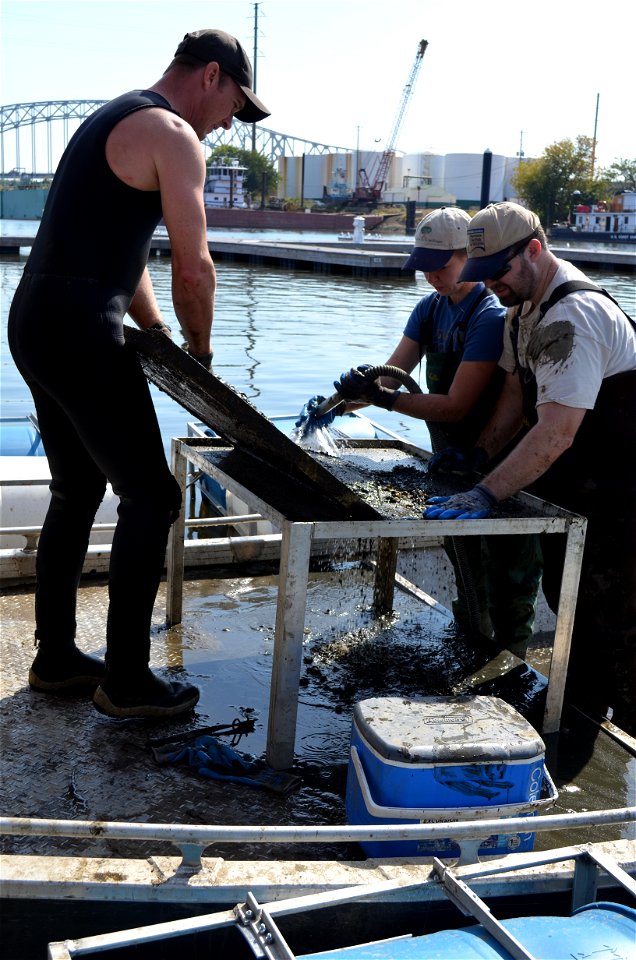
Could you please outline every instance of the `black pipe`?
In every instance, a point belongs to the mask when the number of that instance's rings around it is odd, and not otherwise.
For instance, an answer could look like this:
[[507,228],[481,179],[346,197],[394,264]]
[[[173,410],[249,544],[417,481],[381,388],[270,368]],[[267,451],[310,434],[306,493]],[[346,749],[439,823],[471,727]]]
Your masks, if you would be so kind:
[[[365,377],[371,381],[383,376],[389,376],[400,381],[412,393],[422,393],[421,389],[417,383],[409,374],[397,367],[390,365],[380,365],[369,368],[365,373]],[[324,415],[340,404],[345,402],[339,393],[336,393],[321,402],[311,416],[312,419],[316,419]]]
[[483,154],[482,177],[481,187],[480,210],[489,205],[492,159],[492,153],[488,148]]

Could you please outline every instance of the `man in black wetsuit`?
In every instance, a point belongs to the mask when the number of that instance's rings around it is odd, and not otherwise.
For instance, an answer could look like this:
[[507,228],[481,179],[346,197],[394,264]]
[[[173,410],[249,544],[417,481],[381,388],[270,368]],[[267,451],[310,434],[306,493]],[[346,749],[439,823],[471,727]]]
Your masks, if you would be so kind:
[[[114,717],[173,716],[193,709],[200,695],[196,686],[156,676],[149,670],[151,616],[164,562],[168,532],[180,509],[180,490],[169,470],[147,382],[134,352],[124,345],[123,320],[127,312],[141,329],[169,332],[162,318],[146,266],[151,237],[162,216],[171,241],[173,307],[190,351],[204,366],[211,367],[215,269],[208,250],[203,195],[205,163],[200,141],[217,127],[230,128],[233,117],[252,123],[270,115],[252,91],[252,66],[239,42],[222,31],[206,30],[185,35],[164,75],[148,89],[132,91],[110,102],[88,118],[72,138],[60,162],[33,247],[11,307],[9,322],[10,348],[18,368],[31,389],[51,473],[51,501],[39,541],[35,606],[37,653],[29,674],[29,685],[44,692],[91,686],[98,710]],[[109,480],[120,501],[110,563],[106,663],[84,653],[75,645],[77,589],[94,517]]]

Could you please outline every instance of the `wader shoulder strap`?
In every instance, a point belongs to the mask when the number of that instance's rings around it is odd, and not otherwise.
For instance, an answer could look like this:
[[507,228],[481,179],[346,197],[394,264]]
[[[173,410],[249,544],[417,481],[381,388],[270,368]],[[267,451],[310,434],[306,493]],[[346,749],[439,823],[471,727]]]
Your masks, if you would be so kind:
[[456,326],[456,332],[461,338],[458,345],[463,349],[467,327],[470,320],[475,313],[480,303],[488,296],[490,291],[485,286],[475,299],[469,309]]
[[420,364],[425,353],[429,352],[432,339],[432,334],[433,322],[436,311],[441,299],[440,293],[436,293],[429,298],[425,316],[420,326],[419,347],[420,355],[419,360]]
[[[429,303],[426,315],[420,330],[420,363],[424,354],[429,351],[432,340],[432,327],[436,311],[441,299],[440,294],[436,294]],[[469,309],[458,322],[452,333],[458,337],[458,346],[463,350],[466,330],[470,320],[475,313],[479,305],[489,294],[489,290],[485,287],[475,299]]]
[[636,322],[627,314],[613,297],[604,289],[590,282],[582,281],[569,281],[561,284],[554,289],[548,300],[541,304],[539,310],[540,314],[538,323],[540,322],[548,311],[562,299],[572,293],[580,291],[589,291],[601,294],[611,300],[621,311],[636,330]]
[[[610,299],[621,311],[636,331],[636,324],[635,320],[625,312],[617,301],[604,289],[588,281],[566,281],[555,288],[549,298],[540,305],[538,323],[542,321],[547,312],[562,299],[572,293],[580,291],[588,291],[597,293]],[[518,349],[519,320],[522,308],[521,304],[512,319],[510,335],[515,361],[514,373],[520,369]]]

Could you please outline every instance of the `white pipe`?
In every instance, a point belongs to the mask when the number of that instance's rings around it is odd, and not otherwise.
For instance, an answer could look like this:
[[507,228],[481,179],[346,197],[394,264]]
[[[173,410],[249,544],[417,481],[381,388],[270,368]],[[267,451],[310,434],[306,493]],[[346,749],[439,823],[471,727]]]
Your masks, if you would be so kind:
[[[131,822],[81,821],[0,817],[0,834],[28,836],[64,836],[68,837],[126,839],[146,841],[150,839],[206,846],[213,843],[253,843],[356,842],[372,840],[419,839],[434,839],[440,836],[459,838],[487,837],[498,832],[512,833],[527,831],[529,818],[525,817],[429,824],[348,825],[337,826],[207,825],[152,824]],[[538,832],[603,824],[636,822],[636,806],[578,813],[546,815],[532,818],[532,832]]]

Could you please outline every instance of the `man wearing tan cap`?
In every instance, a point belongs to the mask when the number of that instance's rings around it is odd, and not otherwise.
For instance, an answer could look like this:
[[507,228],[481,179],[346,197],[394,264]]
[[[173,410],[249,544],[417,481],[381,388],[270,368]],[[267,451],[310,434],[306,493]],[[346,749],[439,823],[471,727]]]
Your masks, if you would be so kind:
[[[636,325],[613,300],[570,263],[557,259],[550,251],[537,215],[514,203],[491,204],[475,216],[468,230],[468,259],[459,279],[484,282],[508,309],[501,365],[506,372],[504,389],[491,420],[476,443],[491,459],[518,431],[525,416],[532,427],[510,453],[469,493],[441,499],[425,511],[425,516],[444,519],[488,516],[496,504],[523,489],[586,517],[588,522],[566,694],[570,701],[603,715],[610,706],[614,723],[636,735]],[[543,535],[544,591],[553,612],[557,610],[564,553],[564,537]]]
[[[399,382],[386,377],[373,383],[364,378],[364,367],[350,370],[335,385],[339,394],[351,401],[368,402],[427,422],[434,452],[450,447],[457,452],[472,448],[491,414],[502,385],[503,375],[497,366],[501,351],[505,312],[481,282],[469,282],[458,279],[466,262],[467,229],[471,222],[468,213],[456,207],[445,207],[429,212],[418,225],[413,249],[403,268],[422,271],[435,291],[424,296],[413,309],[400,340],[387,363],[410,374],[425,357],[427,393],[398,392]],[[454,538],[446,538],[445,547],[454,568],[457,590],[452,609],[460,631],[493,639],[497,650],[508,648],[523,659],[532,634],[541,569],[537,538]],[[435,470],[436,456],[429,463],[429,470]]]
[[[15,362],[31,390],[52,475],[51,500],[37,551],[36,626],[37,653],[29,673],[30,687],[48,694],[86,686],[100,711],[114,717],[172,717],[192,710],[200,696],[197,687],[170,677],[160,677],[149,669],[151,615],[163,567],[169,528],[180,512],[181,490],[169,470],[148,385],[137,358],[124,344],[123,321],[127,312],[141,329],[168,332],[156,301],[146,264],[153,233],[162,216],[171,239],[173,308],[190,351],[206,368],[211,365],[215,269],[208,250],[203,192],[206,165],[200,141],[215,128],[230,129],[233,118],[254,123],[269,114],[252,89],[252,68],[239,42],[222,30],[205,30],[185,35],[165,73],[150,87],[126,93],[97,110],[77,129],[59,164],[35,241],[10,310],[9,341]],[[76,647],[76,595],[93,519],[109,481],[120,500],[110,562],[105,662]]]

